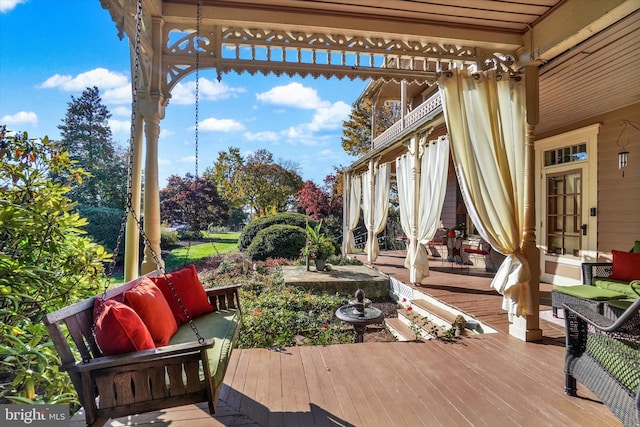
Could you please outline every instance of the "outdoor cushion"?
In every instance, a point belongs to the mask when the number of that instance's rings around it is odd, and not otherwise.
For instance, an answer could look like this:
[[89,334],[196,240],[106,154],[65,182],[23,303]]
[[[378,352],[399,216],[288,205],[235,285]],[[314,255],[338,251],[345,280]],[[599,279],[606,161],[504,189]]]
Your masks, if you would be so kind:
[[623,280],[629,282],[633,280],[640,279],[640,253],[634,253],[612,250],[613,260],[612,271],[610,278],[618,280]]
[[629,281],[621,281],[607,278],[593,277],[593,285],[598,288],[613,291],[620,293],[625,294],[626,297],[632,297],[634,298],[638,296],[630,285]]
[[606,301],[608,305],[622,310],[626,310],[629,306],[635,302],[635,299],[626,298],[624,299],[619,299]]
[[200,282],[194,265],[190,265],[166,275],[156,276],[149,277],[161,290],[178,324],[181,325],[188,322],[187,318],[175,296],[171,290],[167,281],[168,279],[175,289],[190,317],[193,319],[215,310],[209,302],[203,286]]
[[147,327],[152,337],[156,347],[165,346],[171,337],[177,330],[178,326],[167,301],[161,291],[156,284],[147,277],[143,277],[140,283],[131,289],[124,292],[124,300],[126,304],[133,308]]
[[[208,313],[193,320],[193,321],[201,336],[215,339],[214,346],[207,350],[207,355],[215,388],[223,381],[226,368],[234,341],[237,328],[241,320],[241,315],[237,310],[229,309]],[[174,335],[169,342],[170,345],[196,341],[197,339],[193,330],[187,325],[182,325]]]
[[95,336],[98,345],[104,355],[114,355],[155,348],[154,342],[146,326],[136,312],[130,307],[120,302],[112,300],[106,300],[102,304],[102,298],[96,297],[94,304]]
[[589,285],[567,286],[559,286],[555,285],[553,289],[556,291],[579,298],[597,301],[607,301],[613,299],[625,298],[628,295],[618,292],[607,289],[604,289]]
[[625,388],[635,394],[638,390],[640,382],[640,342],[636,341],[629,341],[621,339],[614,339],[602,334],[588,334],[587,343],[587,350],[597,362]]

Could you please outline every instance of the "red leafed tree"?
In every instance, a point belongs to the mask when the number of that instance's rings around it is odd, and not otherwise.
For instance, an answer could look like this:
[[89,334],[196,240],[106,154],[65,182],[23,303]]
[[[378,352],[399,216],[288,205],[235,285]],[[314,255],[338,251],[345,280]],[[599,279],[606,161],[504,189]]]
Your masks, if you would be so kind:
[[206,230],[210,224],[223,225],[228,222],[228,205],[219,197],[216,184],[210,180],[200,177],[196,178],[188,172],[184,178],[176,175],[169,176],[167,187],[160,191],[160,201],[161,215],[164,220],[171,222],[179,222],[188,224],[194,230]]
[[337,177],[334,175],[328,175],[324,180],[324,187],[319,187],[310,180],[305,182],[302,189],[295,195],[300,206],[308,216],[316,220],[320,220],[332,215],[339,217],[342,215],[342,194],[337,191]]
[[322,189],[317,186],[312,181],[308,180],[303,185],[302,189],[298,192],[296,197],[299,204],[306,214],[315,220],[320,220],[327,216],[329,212],[329,198],[327,193]]

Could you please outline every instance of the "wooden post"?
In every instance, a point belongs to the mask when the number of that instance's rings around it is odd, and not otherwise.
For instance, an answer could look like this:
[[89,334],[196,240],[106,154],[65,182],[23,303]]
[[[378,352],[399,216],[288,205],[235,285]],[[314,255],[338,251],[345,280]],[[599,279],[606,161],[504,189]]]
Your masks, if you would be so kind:
[[535,189],[535,166],[534,131],[539,119],[539,76],[537,64],[530,64],[525,69],[526,101],[526,129],[525,142],[526,146],[525,157],[525,184],[524,207],[525,222],[521,245],[523,254],[526,258],[529,265],[531,276],[529,284],[531,295],[532,315],[514,318],[514,322],[510,324],[509,333],[514,336],[525,341],[538,341],[542,339],[542,332],[539,325],[539,294],[540,272],[540,254],[536,244]]
[[138,225],[133,215],[139,220],[141,220],[141,212],[140,208],[141,204],[142,178],[142,153],[143,143],[142,139],[143,129],[143,117],[138,104],[135,105],[137,109],[134,126],[135,130],[132,158],[130,162],[131,169],[131,193],[132,213],[129,213],[126,226],[124,272],[124,280],[127,282],[132,280],[139,276],[139,245],[140,237]]

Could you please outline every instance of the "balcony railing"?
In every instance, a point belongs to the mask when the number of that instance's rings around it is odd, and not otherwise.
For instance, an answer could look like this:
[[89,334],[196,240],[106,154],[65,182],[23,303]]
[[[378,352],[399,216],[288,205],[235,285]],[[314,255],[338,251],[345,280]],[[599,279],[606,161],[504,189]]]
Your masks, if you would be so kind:
[[431,97],[405,116],[404,120],[400,120],[394,124],[379,136],[374,139],[372,149],[376,149],[386,145],[394,140],[406,130],[418,123],[430,113],[442,105],[442,101],[439,93],[436,93]]

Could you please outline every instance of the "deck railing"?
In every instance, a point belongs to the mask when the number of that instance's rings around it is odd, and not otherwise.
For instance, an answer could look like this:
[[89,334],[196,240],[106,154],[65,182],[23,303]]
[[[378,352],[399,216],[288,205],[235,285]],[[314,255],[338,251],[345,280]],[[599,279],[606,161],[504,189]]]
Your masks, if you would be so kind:
[[395,140],[397,136],[401,134],[404,130],[409,128],[421,120],[434,110],[442,105],[442,100],[439,93],[436,93],[405,116],[404,120],[400,120],[394,124],[379,136],[374,139],[372,149],[377,149]]

